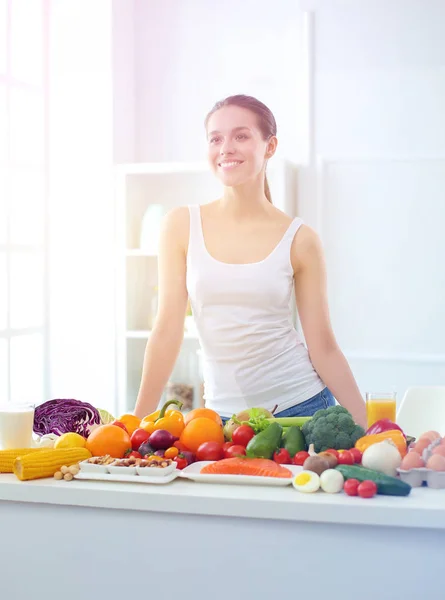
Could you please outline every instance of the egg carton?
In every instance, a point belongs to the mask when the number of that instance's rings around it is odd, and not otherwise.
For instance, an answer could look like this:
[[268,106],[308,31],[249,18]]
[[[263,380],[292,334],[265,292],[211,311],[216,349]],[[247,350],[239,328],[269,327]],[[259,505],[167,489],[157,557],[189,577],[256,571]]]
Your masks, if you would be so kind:
[[[436,489],[445,489],[445,472],[434,470],[424,467],[407,470],[397,469],[400,479],[413,487],[420,487],[423,485]],[[432,450],[441,443],[441,439],[433,441],[427,448],[425,448],[422,454],[422,458],[426,464],[432,454]]]

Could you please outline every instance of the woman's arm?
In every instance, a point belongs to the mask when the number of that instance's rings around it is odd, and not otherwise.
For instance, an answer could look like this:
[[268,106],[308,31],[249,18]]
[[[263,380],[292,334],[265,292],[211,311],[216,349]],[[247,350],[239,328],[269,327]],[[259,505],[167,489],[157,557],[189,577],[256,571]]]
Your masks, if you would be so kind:
[[185,206],[171,210],[164,218],[161,231],[158,260],[158,290],[159,298],[158,311],[153,329],[146,346],[141,383],[134,413],[141,418],[154,411],[158,405],[164,388],[172,371],[180,350],[184,334],[184,323],[186,312],[188,296],[186,286],[186,233],[188,229],[188,210]]
[[339,402],[343,406],[351,413],[356,423],[366,427],[366,407],[348,363],[337,343],[332,329],[328,307],[325,263],[322,247],[318,236],[310,227],[303,225],[295,238],[292,246],[291,255],[295,279],[295,292],[297,307],[312,364],[323,381]]

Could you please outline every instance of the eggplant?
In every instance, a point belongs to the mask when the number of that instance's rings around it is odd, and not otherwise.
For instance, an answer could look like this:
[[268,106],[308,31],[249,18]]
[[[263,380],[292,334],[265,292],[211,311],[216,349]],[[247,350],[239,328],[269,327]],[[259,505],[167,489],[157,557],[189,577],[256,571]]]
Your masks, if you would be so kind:
[[160,457],[164,457],[165,451],[163,450],[156,450],[154,453],[155,455]]
[[149,444],[156,450],[165,450],[172,446],[179,438],[172,435],[169,431],[160,429],[153,432],[150,436],[148,440]]

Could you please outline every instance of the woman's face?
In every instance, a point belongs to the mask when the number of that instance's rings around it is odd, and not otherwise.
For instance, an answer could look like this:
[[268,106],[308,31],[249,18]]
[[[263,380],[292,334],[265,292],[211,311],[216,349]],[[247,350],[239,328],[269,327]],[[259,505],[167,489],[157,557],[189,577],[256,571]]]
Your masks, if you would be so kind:
[[255,178],[260,174],[265,165],[265,161],[273,154],[276,144],[276,137],[264,141],[257,123],[257,116],[250,110],[236,106],[225,106],[211,115],[207,124],[208,158],[213,171],[225,186],[237,186]]

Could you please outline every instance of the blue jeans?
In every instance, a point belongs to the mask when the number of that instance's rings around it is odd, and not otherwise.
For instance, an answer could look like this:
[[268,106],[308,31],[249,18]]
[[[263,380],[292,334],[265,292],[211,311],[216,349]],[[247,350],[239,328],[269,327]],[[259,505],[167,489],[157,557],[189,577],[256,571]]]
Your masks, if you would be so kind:
[[314,413],[321,409],[325,409],[336,404],[335,398],[327,387],[326,388],[311,398],[301,403],[273,415],[276,417],[298,417],[313,416]]
[[[327,387],[326,388],[311,398],[301,403],[273,415],[276,417],[288,417],[311,416],[320,409],[325,409],[336,404],[335,398]],[[228,418],[226,417],[221,417],[224,425]]]

